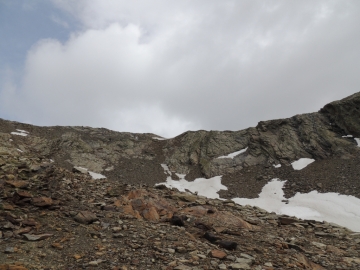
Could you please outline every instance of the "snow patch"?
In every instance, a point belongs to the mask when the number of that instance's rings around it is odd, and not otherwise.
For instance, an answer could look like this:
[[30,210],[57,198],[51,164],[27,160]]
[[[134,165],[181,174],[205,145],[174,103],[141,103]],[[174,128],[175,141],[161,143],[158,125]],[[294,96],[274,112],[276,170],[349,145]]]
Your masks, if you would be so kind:
[[158,137],[152,137],[152,139],[159,140],[168,140],[166,138]]
[[273,167],[278,168],[282,167],[281,166],[281,164],[276,164],[278,165],[273,165]]
[[300,159],[291,163],[292,166],[294,170],[300,170],[304,168],[316,160],[312,159],[306,158],[300,158]]
[[23,130],[19,129],[15,129],[18,131],[22,133],[28,133],[30,132]]
[[77,167],[73,167],[83,173],[89,173],[92,178],[96,180],[99,179],[106,179],[106,176],[105,176],[101,174],[90,171],[86,168],[75,166]]
[[170,170],[166,164],[161,164],[161,166],[164,170],[164,173],[170,176],[170,178],[172,174]]
[[249,148],[247,146],[246,148],[236,152],[231,153],[225,156],[216,157],[219,159],[222,158],[230,158],[232,159],[236,156],[245,152],[247,152],[245,151]]
[[[354,138],[354,139],[356,142],[358,147],[360,147],[360,138]],[[353,135],[344,135],[346,136],[341,136],[344,138],[353,138]]]
[[319,221],[323,221],[332,222],[350,229],[354,231],[360,231],[360,199],[353,196],[341,195],[337,193],[318,193],[316,190],[306,194],[298,193],[293,197],[288,200],[288,204],[287,204],[281,200],[285,200],[284,193],[282,189],[285,182],[278,179],[274,179],[263,187],[262,191],[257,199],[234,198],[233,201],[238,204],[256,206],[264,209],[269,212],[274,212],[280,215],[284,215],[295,216],[304,219],[311,219]]
[[28,136],[28,133],[16,132],[11,132],[12,135],[24,136]]
[[357,146],[360,147],[360,138],[354,138],[357,143]]
[[114,166],[110,166],[110,167],[105,168],[105,171],[110,171],[114,170]]
[[90,175],[91,175],[93,179],[106,179],[106,176],[105,176],[101,174],[89,171],[88,171]]
[[214,199],[219,197],[218,191],[223,190],[227,190],[227,187],[221,184],[221,176],[216,176],[208,179],[204,178],[198,178],[193,181],[189,182],[190,181],[185,180],[185,174],[181,174],[175,173],[181,180],[173,180],[171,176],[172,174],[167,165],[165,164],[161,164],[164,170],[164,172],[167,176],[166,182],[157,184],[155,185],[164,185],[169,188],[176,188],[180,191],[185,193],[186,189],[194,193],[197,192],[197,194],[203,196]]
[[17,149],[17,151],[22,152],[20,153],[25,152],[20,149]]
[[29,132],[24,130],[18,129],[16,129],[16,132],[11,132],[12,135],[24,136],[28,136]]

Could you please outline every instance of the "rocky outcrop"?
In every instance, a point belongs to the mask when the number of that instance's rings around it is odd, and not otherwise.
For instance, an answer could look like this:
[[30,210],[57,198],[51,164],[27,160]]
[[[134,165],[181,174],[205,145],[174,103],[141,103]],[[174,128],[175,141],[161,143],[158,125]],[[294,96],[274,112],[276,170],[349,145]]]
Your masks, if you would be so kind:
[[16,156],[24,156],[35,153],[39,156],[46,158],[50,158],[63,167],[69,169],[73,166],[77,166],[84,167],[91,171],[99,173],[106,171],[112,171],[115,167],[119,167],[119,163],[124,159],[136,159],[148,161],[156,159],[156,154],[152,147],[154,134],[135,134],[124,132],[116,132],[101,128],[100,129],[87,127],[40,127],[4,120],[0,120],[0,153],[5,154],[10,154]]
[[[207,177],[237,172],[246,167],[257,165],[269,166],[279,164],[287,165],[291,162],[300,158],[324,159],[331,156],[347,158],[359,150],[354,139],[345,138],[341,136],[349,134],[356,136],[360,136],[360,92],[340,101],[333,102],[325,106],[320,112],[298,115],[289,118],[259,122],[256,127],[240,131],[209,131],[187,132],[172,140],[167,141],[165,148],[166,162],[172,170],[187,173],[190,164],[200,166],[202,173]],[[218,158],[218,157],[247,148],[245,152],[232,158]]]
[[354,135],[356,137],[360,137],[360,94],[356,93],[352,95],[341,100],[332,102],[324,106],[320,111],[322,114],[326,115],[331,122],[331,125],[340,132],[345,135],[348,134]]

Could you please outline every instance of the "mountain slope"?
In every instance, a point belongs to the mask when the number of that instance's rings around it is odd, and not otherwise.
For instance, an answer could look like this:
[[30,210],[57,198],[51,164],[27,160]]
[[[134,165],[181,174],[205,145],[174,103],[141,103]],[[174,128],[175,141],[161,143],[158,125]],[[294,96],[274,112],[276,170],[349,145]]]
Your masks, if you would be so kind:
[[[356,177],[358,172],[356,167],[350,164],[359,157],[359,148],[354,138],[342,136],[349,135],[360,136],[360,92],[341,100],[326,105],[319,112],[299,115],[290,118],[259,122],[256,127],[238,131],[190,131],[171,139],[162,140],[154,134],[136,134],[111,131],[103,128],[77,127],[39,127],[0,119],[0,153],[10,153],[15,156],[36,155],[54,160],[57,165],[70,170],[75,166],[85,167],[91,171],[103,174],[110,179],[132,183],[142,183],[153,184],[165,181],[166,177],[160,164],[166,163],[173,172],[187,174],[186,178],[190,180],[204,176],[208,178],[217,175],[223,175],[223,179],[229,183],[230,179],[238,178],[230,183],[236,188],[235,192],[244,197],[255,197],[260,191],[263,184],[253,180],[257,179],[264,180],[275,177],[291,177],[293,170],[288,168],[290,163],[300,158],[312,158],[318,161],[325,160],[332,162],[334,166],[330,166],[331,175],[340,174],[336,169],[348,159],[353,172],[348,182],[357,186],[348,193],[360,197]],[[218,158],[240,150],[245,151],[233,158]],[[247,192],[241,191],[239,185],[245,182],[250,185]],[[289,195],[297,191],[305,191],[309,188],[301,189],[289,187]],[[17,129],[28,131],[27,136],[15,135]],[[324,191],[337,191],[324,182]],[[281,169],[273,170],[272,165],[283,165]],[[317,173],[320,182],[325,176]],[[347,191],[352,184],[342,191]]]
[[[172,179],[178,179],[179,173],[186,174],[187,180],[222,175],[222,183],[230,189],[219,192],[222,198],[256,198],[269,179],[276,178],[287,180],[284,190],[287,197],[292,196],[297,192],[336,192],[360,197],[360,150],[354,138],[360,137],[360,93],[326,105],[319,112],[294,116],[290,118],[261,122],[255,127],[239,131],[190,131],[171,139],[164,139],[152,134],[137,134],[86,127],[41,127],[0,119],[0,269],[162,269],[166,270],[233,269],[358,269],[360,265],[359,234],[334,224],[277,215],[255,207],[237,205],[231,200],[210,199],[190,193],[183,193],[160,186],[154,188],[155,183],[164,182],[167,177],[161,164],[166,164],[170,169]],[[301,170],[294,170],[290,163],[300,158],[312,158],[317,160]],[[86,170],[106,176],[106,179],[93,179]]]

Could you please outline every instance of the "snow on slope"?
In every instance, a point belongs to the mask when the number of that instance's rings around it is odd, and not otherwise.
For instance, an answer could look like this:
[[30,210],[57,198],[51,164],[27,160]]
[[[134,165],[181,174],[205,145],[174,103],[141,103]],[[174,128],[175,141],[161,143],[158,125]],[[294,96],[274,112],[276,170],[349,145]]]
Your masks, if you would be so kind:
[[[282,188],[285,182],[278,179],[274,179],[263,187],[262,191],[257,199],[235,198],[233,200],[236,204],[257,206],[264,209],[269,212],[273,212],[290,216],[294,216],[303,219],[309,219],[332,222],[350,229],[354,231],[360,231],[360,199],[353,196],[342,195],[335,193],[319,193],[316,191],[304,194],[298,193],[293,197],[286,201]],[[180,191],[190,190],[190,191],[209,198],[219,198],[218,190],[227,190],[227,187],[221,184],[221,176],[216,176],[210,179],[198,178],[191,182],[187,181],[184,174],[176,174],[181,180],[173,180],[171,176],[172,174],[167,165],[161,164],[167,177],[167,181],[156,185],[162,184],[170,188],[176,188]]]
[[350,229],[354,231],[360,231],[360,199],[353,196],[342,195],[335,193],[318,193],[316,190],[306,194],[298,193],[292,198],[288,199],[288,203],[282,201],[286,199],[284,197],[283,186],[286,181],[281,181],[278,179],[274,179],[264,186],[258,198],[254,199],[234,198],[233,201],[238,204],[245,205],[257,206],[271,212],[293,216],[304,219],[312,219],[320,221],[324,221],[332,222]]
[[167,178],[166,182],[157,184],[158,185],[162,184],[170,188],[176,188],[180,191],[185,192],[187,189],[194,193],[197,192],[198,195],[204,196],[210,198],[219,198],[219,194],[216,193],[221,190],[227,190],[227,187],[221,184],[221,176],[216,176],[208,179],[204,178],[198,178],[193,181],[189,182],[190,181],[185,180],[185,174],[176,174],[181,180],[173,180],[171,177],[171,172],[166,164],[161,164],[164,170],[165,174],[167,174]]

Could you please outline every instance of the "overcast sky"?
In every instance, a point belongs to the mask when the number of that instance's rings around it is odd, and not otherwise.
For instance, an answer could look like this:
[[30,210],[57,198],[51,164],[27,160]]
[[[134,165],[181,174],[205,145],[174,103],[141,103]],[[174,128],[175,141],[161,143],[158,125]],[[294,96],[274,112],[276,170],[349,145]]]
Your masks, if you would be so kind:
[[258,121],[289,117],[297,114],[317,111],[327,103],[360,91],[360,1],[304,0],[300,1],[212,0],[140,0],[136,1],[92,0],[0,0],[0,118],[40,125],[78,125],[107,128],[120,131],[141,132],[150,132],[166,137],[172,137],[188,130],[238,130],[257,125]]

